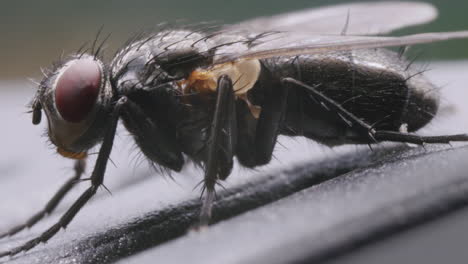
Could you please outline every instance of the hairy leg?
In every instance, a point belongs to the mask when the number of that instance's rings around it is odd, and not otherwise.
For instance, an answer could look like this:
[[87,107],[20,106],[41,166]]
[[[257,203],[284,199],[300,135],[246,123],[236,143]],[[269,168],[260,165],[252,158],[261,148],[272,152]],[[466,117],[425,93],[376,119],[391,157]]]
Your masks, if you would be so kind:
[[0,252],[0,257],[16,255],[20,252],[29,250],[33,248],[37,245],[43,242],[47,242],[51,238],[62,228],[66,228],[67,226],[81,209],[96,192],[98,188],[102,185],[107,164],[113,144],[117,125],[120,113],[120,109],[126,101],[127,97],[122,97],[116,104],[113,111],[110,124],[105,134],[90,180],[91,180],[91,186],[85,191],[81,195],[72,205],[58,221],[57,223],[53,225],[39,236],[27,242],[20,246],[4,252]]
[[370,125],[363,121],[353,114],[345,109],[340,104],[318,91],[313,87],[292,78],[285,78],[281,81],[287,85],[295,85],[307,89],[317,101],[324,104],[326,108],[340,116],[344,121],[354,128],[356,132],[361,133],[363,136],[367,136],[370,140],[375,142],[384,141],[403,142],[416,144],[433,143],[449,143],[453,141],[468,141],[468,134],[443,135],[439,136],[423,136],[395,131],[381,130],[377,130]]

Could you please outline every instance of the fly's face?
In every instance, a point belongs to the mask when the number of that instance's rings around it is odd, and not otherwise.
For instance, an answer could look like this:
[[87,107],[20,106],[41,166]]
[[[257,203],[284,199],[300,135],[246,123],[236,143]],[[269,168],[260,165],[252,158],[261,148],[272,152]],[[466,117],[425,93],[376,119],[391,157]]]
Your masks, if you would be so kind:
[[44,110],[48,121],[48,135],[52,143],[57,146],[57,152],[63,156],[70,158],[80,159],[86,157],[86,151],[101,140],[104,126],[106,122],[105,112],[109,107],[112,93],[105,74],[105,67],[101,61],[92,56],[86,55],[73,56],[68,60],[60,65],[50,74],[45,77],[41,83],[37,97],[34,101],[38,101]]

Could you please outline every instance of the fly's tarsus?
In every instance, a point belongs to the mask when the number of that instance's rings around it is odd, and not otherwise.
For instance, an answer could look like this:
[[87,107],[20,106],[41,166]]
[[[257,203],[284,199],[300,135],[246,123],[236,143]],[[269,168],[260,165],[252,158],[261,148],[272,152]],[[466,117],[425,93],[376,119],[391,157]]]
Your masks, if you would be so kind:
[[[91,186],[85,191],[81,195],[62,216],[57,223],[53,225],[39,236],[18,247],[5,252],[0,252],[0,257],[5,256],[10,256],[15,255],[23,251],[28,251],[40,243],[46,242],[56,234],[61,228],[65,229],[75,216],[96,192],[103,182],[105,171],[112,147],[121,107],[126,103],[126,98],[122,96],[116,104],[112,113],[112,121],[105,134],[96,162],[95,166],[91,175]],[[76,183],[78,178],[84,171],[84,163],[77,161],[75,168],[77,175],[72,179],[68,181],[68,185],[61,188],[57,195],[51,201],[53,209],[66,192]]]
[[30,228],[38,222],[47,215],[50,215],[61,201],[66,194],[78,183],[85,169],[85,160],[76,160],[74,165],[75,175],[66,182],[60,188],[49,201],[44,208],[35,214],[31,217],[23,224],[18,225],[12,228],[4,233],[0,234],[0,238],[13,235],[21,231],[26,228]]

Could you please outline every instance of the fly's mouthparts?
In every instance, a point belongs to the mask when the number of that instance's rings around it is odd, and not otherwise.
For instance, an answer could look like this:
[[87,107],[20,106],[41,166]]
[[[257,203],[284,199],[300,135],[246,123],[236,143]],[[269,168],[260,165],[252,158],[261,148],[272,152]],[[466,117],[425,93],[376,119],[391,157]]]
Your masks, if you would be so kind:
[[57,153],[58,153],[62,156],[66,158],[77,160],[82,160],[86,158],[87,158],[87,152],[73,152],[62,149],[64,148],[57,147]]

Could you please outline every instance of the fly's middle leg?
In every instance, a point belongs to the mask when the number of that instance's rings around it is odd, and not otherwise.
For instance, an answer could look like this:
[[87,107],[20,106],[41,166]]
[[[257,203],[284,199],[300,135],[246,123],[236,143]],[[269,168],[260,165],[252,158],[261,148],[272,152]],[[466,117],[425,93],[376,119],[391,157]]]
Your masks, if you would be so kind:
[[233,158],[235,153],[237,138],[237,128],[234,91],[232,81],[228,76],[224,75],[218,79],[216,104],[213,118],[211,126],[209,139],[207,143],[207,151],[205,164],[204,187],[205,195],[200,213],[200,226],[208,225],[211,216],[212,206],[215,196],[215,188],[216,182],[220,179],[225,179],[231,172],[233,164]]
[[315,88],[297,80],[292,78],[283,78],[282,81],[285,85],[293,85],[307,89],[317,102],[323,104],[326,109],[335,113],[346,123],[358,133],[368,138],[370,143],[374,142],[375,143],[382,141],[387,141],[411,143],[421,145],[425,143],[440,143],[444,144],[456,141],[468,141],[468,134],[443,135],[439,136],[421,136],[413,134],[396,131],[384,130],[378,130],[344,108],[338,103],[317,90]]

